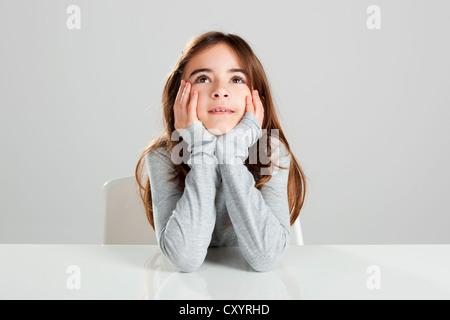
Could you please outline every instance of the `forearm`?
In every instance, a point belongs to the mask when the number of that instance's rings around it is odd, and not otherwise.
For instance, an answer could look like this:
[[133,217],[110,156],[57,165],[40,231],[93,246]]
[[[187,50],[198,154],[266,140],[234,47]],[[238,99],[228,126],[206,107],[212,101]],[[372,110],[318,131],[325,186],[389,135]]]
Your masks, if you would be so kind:
[[[220,169],[224,191],[227,198],[227,209],[242,252],[245,258],[254,269],[258,271],[267,271],[273,269],[279,262],[290,237],[289,223],[287,219],[281,221],[266,203],[260,191],[254,187],[255,182],[253,177],[245,165],[232,165],[220,164]],[[288,210],[287,203],[282,201],[273,207],[278,211],[278,214],[283,213],[288,216]]]
[[163,228],[159,232],[159,242],[161,249],[177,268],[183,271],[192,271],[198,268],[203,262],[207,252],[207,249],[210,243],[215,224],[216,214],[214,203],[215,195],[217,184],[220,179],[219,174],[219,170],[217,165],[207,165],[197,164],[192,167],[185,180],[185,189],[183,195],[179,200],[169,219]]
[[201,265],[205,258],[215,225],[216,213],[214,200],[220,177],[218,162],[214,154],[216,137],[208,132],[201,122],[198,121],[181,132],[183,139],[187,146],[186,154],[188,154],[187,163],[191,169],[186,176],[184,191],[169,219],[160,230],[159,236],[161,249],[182,271],[193,271]]
[[270,191],[273,187],[276,192],[263,193],[255,187],[255,179],[244,163],[248,156],[249,148],[255,144],[262,135],[261,127],[253,114],[247,112],[237,127],[225,135],[218,138],[216,150],[224,191],[226,198],[227,209],[241,249],[244,256],[255,270],[264,271],[272,269],[279,261],[290,236],[289,219],[289,211],[287,197],[287,173],[282,173],[273,180],[262,187]]

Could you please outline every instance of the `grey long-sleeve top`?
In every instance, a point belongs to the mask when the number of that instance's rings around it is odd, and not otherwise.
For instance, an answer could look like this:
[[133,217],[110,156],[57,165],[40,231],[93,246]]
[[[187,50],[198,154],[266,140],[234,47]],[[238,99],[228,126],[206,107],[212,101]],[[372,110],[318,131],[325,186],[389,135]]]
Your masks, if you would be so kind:
[[[290,238],[290,222],[287,189],[289,170],[275,167],[270,180],[262,186],[261,190],[255,189],[255,178],[243,163],[248,157],[249,148],[262,136],[262,130],[255,116],[247,111],[245,115],[235,128],[223,135],[215,135],[209,132],[199,120],[180,132],[190,157],[187,161],[190,170],[186,177],[184,191],[177,186],[177,181],[167,182],[174,175],[173,164],[182,162],[174,156],[180,151],[173,149],[172,154],[165,148],[157,148],[146,155],[146,166],[150,181],[153,206],[153,212],[156,236],[161,250],[180,271],[189,272],[197,270],[205,259],[208,247],[219,246],[239,246],[246,260],[255,271],[269,271],[276,267]],[[281,166],[289,168],[291,156],[281,141],[275,150],[272,143],[272,161]]]

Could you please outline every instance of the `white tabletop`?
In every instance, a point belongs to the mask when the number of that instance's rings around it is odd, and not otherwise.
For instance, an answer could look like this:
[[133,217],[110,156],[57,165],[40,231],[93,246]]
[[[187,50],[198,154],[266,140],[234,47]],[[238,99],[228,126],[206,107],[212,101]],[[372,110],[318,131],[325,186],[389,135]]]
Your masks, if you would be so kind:
[[0,299],[236,299],[450,299],[450,245],[375,245],[291,246],[287,248],[279,266],[273,271],[262,273],[252,271],[241,254],[239,248],[222,248],[210,249],[205,262],[197,272],[189,273],[176,272],[157,246],[93,245],[0,245]]

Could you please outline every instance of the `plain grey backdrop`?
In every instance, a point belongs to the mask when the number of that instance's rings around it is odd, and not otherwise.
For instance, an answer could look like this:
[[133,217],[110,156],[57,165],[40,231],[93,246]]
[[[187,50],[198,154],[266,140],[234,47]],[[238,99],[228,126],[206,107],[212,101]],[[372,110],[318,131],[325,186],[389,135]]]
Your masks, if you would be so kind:
[[[100,243],[103,223],[101,188],[110,179],[133,175],[137,161],[147,143],[162,133],[161,94],[165,79],[188,40],[204,32],[216,30],[239,34],[251,45],[266,70],[284,131],[295,155],[307,175],[309,188],[301,219],[305,244],[381,244],[450,243],[450,168],[450,77],[450,1],[196,1],[64,1],[0,0],[0,176],[0,243]],[[66,25],[68,5],[78,5],[81,10],[81,29],[69,30]],[[366,10],[372,4],[380,7],[381,29],[368,29],[366,22],[371,15]]]

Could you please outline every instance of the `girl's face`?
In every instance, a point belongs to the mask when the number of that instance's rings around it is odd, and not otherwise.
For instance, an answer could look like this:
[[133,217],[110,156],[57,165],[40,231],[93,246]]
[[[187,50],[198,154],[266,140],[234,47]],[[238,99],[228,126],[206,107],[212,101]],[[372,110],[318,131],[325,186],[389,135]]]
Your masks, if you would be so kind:
[[[192,84],[191,95],[194,90],[198,90],[198,97],[197,114],[198,118],[211,133],[218,135],[224,134],[229,130],[233,129],[240,121],[245,113],[245,97],[252,94],[247,84],[247,77],[240,63],[238,58],[229,46],[223,43],[220,43],[206,49],[195,56],[187,63],[182,78]],[[233,112],[229,112],[213,113],[212,110],[225,108]]]

